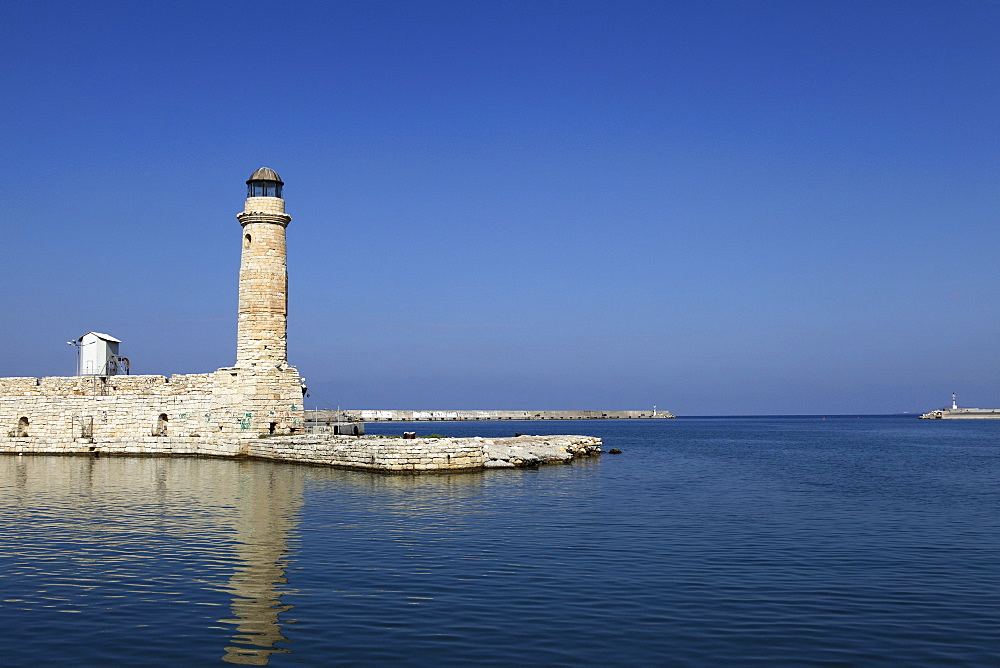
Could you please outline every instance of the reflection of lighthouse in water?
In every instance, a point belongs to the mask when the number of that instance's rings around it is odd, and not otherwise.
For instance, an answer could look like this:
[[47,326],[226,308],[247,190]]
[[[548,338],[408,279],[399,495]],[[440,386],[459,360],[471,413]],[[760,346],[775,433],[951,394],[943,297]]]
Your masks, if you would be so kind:
[[307,467],[258,461],[158,458],[26,457],[0,457],[0,479],[6,483],[7,507],[43,521],[21,521],[24,535],[6,551],[12,579],[30,571],[18,584],[28,593],[20,605],[28,616],[51,608],[53,599],[68,610],[88,611],[96,599],[103,601],[94,617],[104,622],[128,620],[140,631],[133,637],[120,633],[118,663],[141,665],[149,662],[148,634],[168,634],[173,624],[159,613],[167,602],[183,605],[180,615],[193,624],[225,635],[213,651],[226,662],[249,665],[266,665],[272,653],[286,653],[284,631],[290,626],[286,569],[297,547],[304,481],[316,474]]
[[266,463],[244,462],[241,467],[237,504],[236,551],[240,562],[228,584],[233,596],[231,606],[233,618],[219,621],[236,626],[236,630],[223,658],[225,662],[248,665],[266,665],[272,653],[290,653],[276,644],[287,640],[282,633],[280,616],[293,607],[280,601],[281,596],[292,591],[282,588],[288,583],[284,573],[288,563],[288,541],[293,535],[302,501],[302,487],[301,472],[294,467],[277,467]]

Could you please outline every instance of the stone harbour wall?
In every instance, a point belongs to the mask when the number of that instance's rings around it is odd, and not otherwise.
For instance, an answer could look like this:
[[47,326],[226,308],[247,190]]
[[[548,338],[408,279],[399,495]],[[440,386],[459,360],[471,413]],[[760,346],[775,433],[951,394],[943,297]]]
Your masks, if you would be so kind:
[[187,456],[232,457],[240,456],[246,449],[246,440],[225,441],[200,437],[139,437],[95,439],[87,438],[47,438],[30,436],[22,438],[0,438],[0,454],[14,455],[35,454],[58,455],[99,455],[104,454],[142,456]]
[[227,367],[207,374],[90,377],[0,378],[0,447],[9,439],[37,439],[41,442],[61,442],[88,439],[112,442],[116,439],[173,438],[190,438],[223,443],[273,434],[292,434],[303,430],[302,381],[293,367],[247,371]]
[[249,457],[351,468],[384,471],[419,471],[480,469],[484,467],[484,452],[481,440],[466,438],[417,439],[334,436],[297,436],[260,439],[249,446]]
[[543,464],[566,463],[575,458],[595,455],[601,453],[601,439],[585,436],[558,435],[554,436],[527,436],[493,439],[479,437],[463,438],[427,438],[411,439],[376,437],[348,437],[300,436],[269,438],[250,444],[248,454],[252,457],[360,469],[401,472],[410,471],[470,470],[488,468],[527,468]]
[[516,468],[537,466],[541,464],[566,463],[577,457],[586,457],[600,453],[602,442],[600,438],[585,436],[558,435],[548,436],[522,436],[507,438],[483,439],[485,468]]
[[400,438],[294,435],[229,441],[192,437],[155,437],[96,439],[57,439],[34,437],[0,439],[0,454],[17,455],[48,454],[77,455],[190,456],[241,457],[385,472],[469,471],[490,468],[528,468],[545,464],[566,463],[576,458],[600,454],[601,439],[583,436],[525,436],[501,439],[467,438],[438,438],[404,439]]
[[430,438],[410,439],[382,436],[341,436],[303,433],[302,381],[294,367],[248,368],[226,367],[212,373],[163,376],[0,378],[0,454],[19,455],[35,454],[242,457],[388,472],[450,471],[532,467],[544,464],[566,462],[600,452],[601,439],[583,436],[521,436],[509,438]]

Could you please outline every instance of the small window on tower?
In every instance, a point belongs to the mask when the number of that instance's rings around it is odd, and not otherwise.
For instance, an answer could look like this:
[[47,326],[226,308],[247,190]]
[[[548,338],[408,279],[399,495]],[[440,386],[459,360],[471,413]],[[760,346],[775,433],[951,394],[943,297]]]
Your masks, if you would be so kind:
[[251,245],[252,241],[251,235],[250,234],[246,234],[244,240],[244,247],[248,249]]

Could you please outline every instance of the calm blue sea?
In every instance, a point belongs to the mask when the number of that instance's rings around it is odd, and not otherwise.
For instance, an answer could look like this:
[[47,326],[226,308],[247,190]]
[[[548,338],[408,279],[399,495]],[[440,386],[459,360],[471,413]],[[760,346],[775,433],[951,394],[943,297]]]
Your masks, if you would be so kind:
[[414,476],[390,476],[279,464],[217,460],[0,456],[0,622],[3,665],[361,664],[366,665],[907,665],[1000,663],[1000,421],[925,421],[900,416],[683,418],[665,421],[506,422],[369,425],[369,433],[471,434],[578,433],[598,435],[625,453],[533,470]]

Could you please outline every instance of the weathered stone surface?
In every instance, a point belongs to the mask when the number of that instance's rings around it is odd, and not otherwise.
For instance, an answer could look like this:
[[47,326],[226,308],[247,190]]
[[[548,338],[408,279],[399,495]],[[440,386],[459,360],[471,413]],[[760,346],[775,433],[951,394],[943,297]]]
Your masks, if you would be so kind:
[[222,442],[253,438],[261,434],[290,434],[303,428],[302,380],[293,367],[247,370],[224,368],[208,374],[161,376],[64,377],[32,378],[0,378],[0,439],[24,436],[59,441],[89,438],[101,441],[120,438],[138,439],[157,436],[193,438]]
[[574,458],[593,455],[601,451],[601,439],[587,436],[555,435],[553,436],[522,436],[518,437],[482,440],[485,460],[484,466],[488,468],[527,467],[543,464],[568,462]]
[[284,199],[272,197],[251,197],[246,200],[244,211],[237,216],[243,228],[243,236],[239,288],[237,351],[237,367],[244,368],[259,367],[272,368],[287,364],[287,308],[288,286],[286,251],[286,228],[291,219],[285,212]]
[[314,435],[293,435],[223,441],[215,438],[166,436],[64,439],[32,436],[0,438],[0,454],[150,455],[176,455],[256,458],[346,468],[394,472],[481,470],[485,468],[533,467],[543,464],[567,462],[576,457],[588,456],[600,452],[600,439],[582,436],[526,436],[508,439],[459,438],[430,438],[408,439]]

